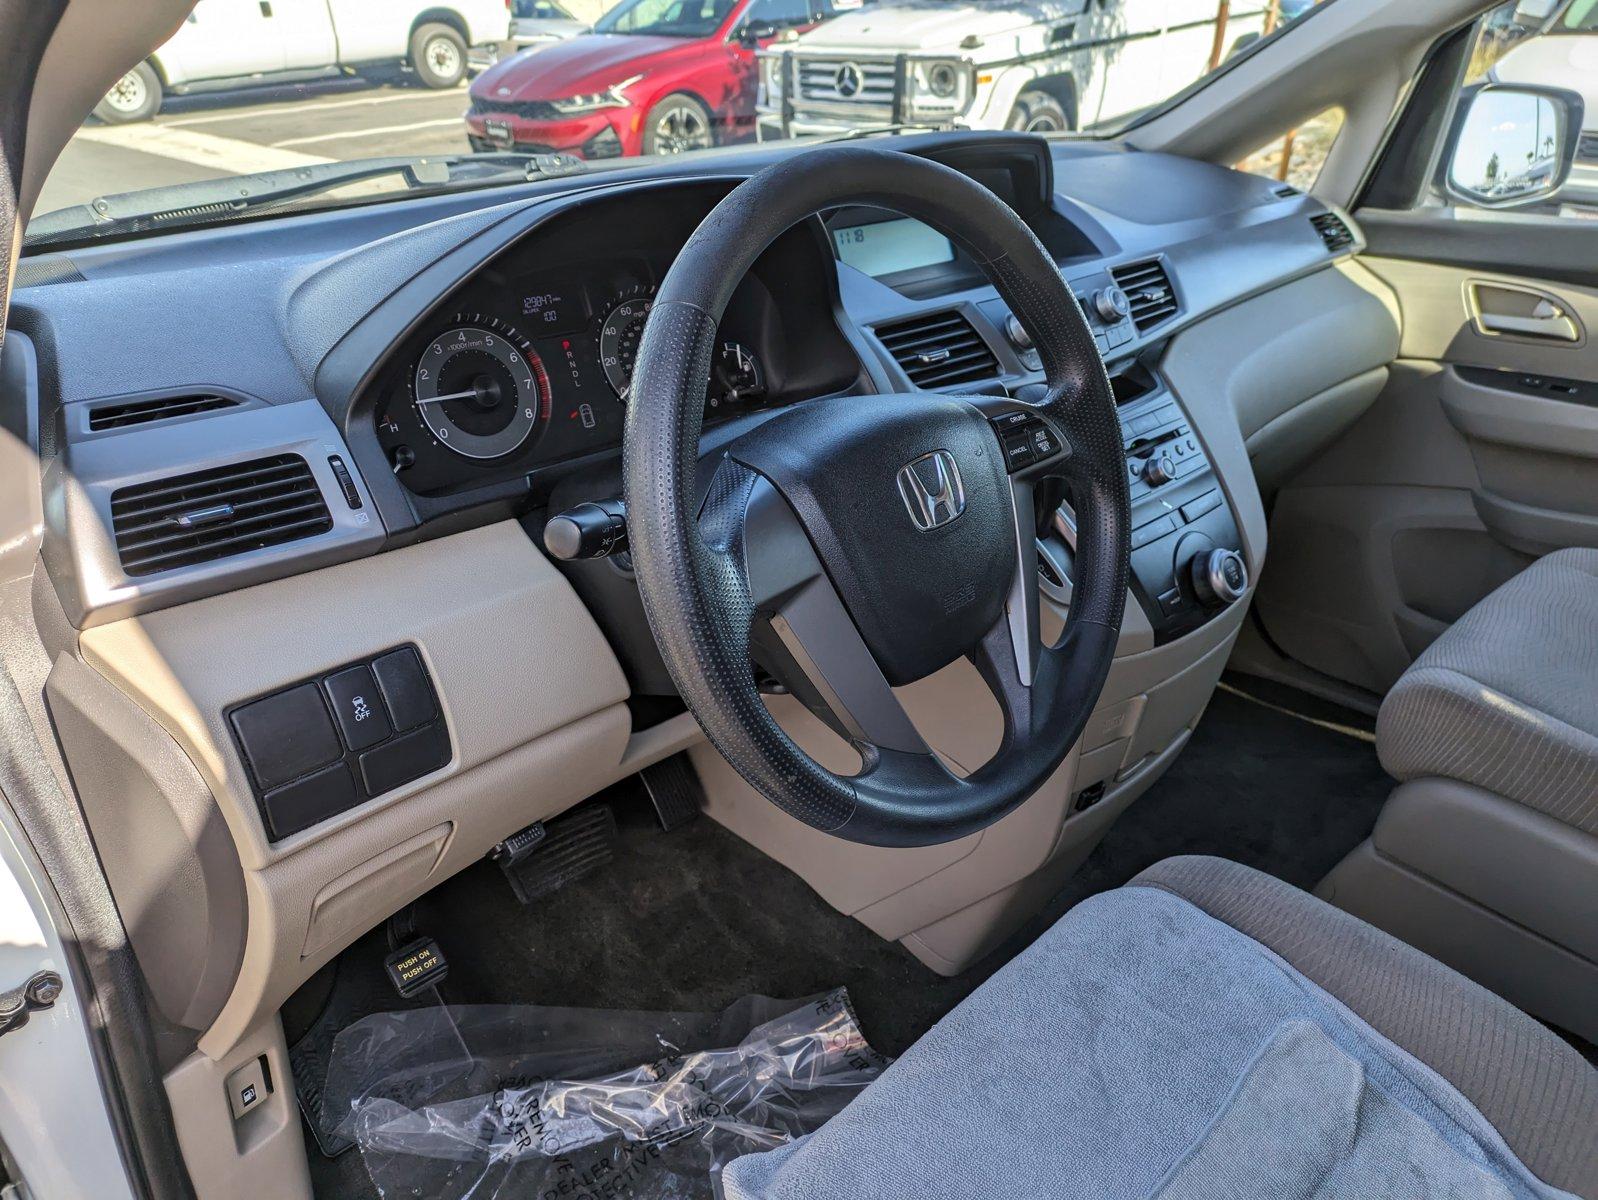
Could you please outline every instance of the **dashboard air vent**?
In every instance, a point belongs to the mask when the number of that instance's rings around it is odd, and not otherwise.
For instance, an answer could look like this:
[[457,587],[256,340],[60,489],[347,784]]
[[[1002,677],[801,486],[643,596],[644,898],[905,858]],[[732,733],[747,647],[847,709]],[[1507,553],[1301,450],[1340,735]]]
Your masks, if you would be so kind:
[[924,389],[933,389],[994,378],[1000,373],[996,358],[968,319],[958,312],[948,311],[929,316],[920,316],[876,327],[875,333],[915,386]]
[[167,396],[91,405],[89,416],[89,430],[94,431],[108,430],[234,407],[240,402],[230,398],[215,394]]
[[1132,319],[1139,333],[1144,333],[1174,316],[1179,308],[1167,271],[1159,260],[1148,260],[1110,268],[1110,272],[1116,283],[1127,295],[1130,301]]
[[1330,252],[1337,253],[1352,247],[1355,239],[1352,232],[1347,225],[1336,213],[1326,212],[1311,217],[1310,221]]
[[1293,185],[1284,183],[1273,188],[1273,195],[1280,199],[1290,198],[1299,196],[1303,194],[1300,189]]
[[285,454],[117,489],[111,496],[113,532],[122,567],[128,576],[140,576],[195,565],[328,532],[333,525],[326,503],[305,460],[297,455]]

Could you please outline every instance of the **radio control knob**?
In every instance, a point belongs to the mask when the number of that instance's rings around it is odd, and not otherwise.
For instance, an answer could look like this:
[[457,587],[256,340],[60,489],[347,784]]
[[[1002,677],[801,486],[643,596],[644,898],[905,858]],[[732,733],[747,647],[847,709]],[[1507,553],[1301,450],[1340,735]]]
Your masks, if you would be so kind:
[[1150,458],[1144,466],[1141,474],[1144,482],[1151,487],[1157,487],[1169,482],[1175,478],[1177,468],[1174,460],[1169,454],[1161,453]]
[[1097,291],[1093,298],[1093,304],[1096,311],[1105,323],[1113,325],[1118,323],[1129,315],[1131,310],[1130,300],[1124,291],[1117,286],[1109,286]]
[[1241,598],[1246,592],[1249,581],[1248,571],[1243,557],[1234,550],[1218,548],[1195,555],[1191,565],[1191,579],[1195,594],[1202,604],[1213,607],[1229,604]]

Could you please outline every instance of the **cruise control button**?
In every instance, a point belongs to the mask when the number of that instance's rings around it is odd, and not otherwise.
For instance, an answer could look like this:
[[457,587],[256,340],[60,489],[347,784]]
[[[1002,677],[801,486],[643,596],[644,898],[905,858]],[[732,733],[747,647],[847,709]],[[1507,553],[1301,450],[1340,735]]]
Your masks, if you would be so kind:
[[230,715],[233,729],[258,786],[265,791],[340,758],[343,751],[316,684],[307,683],[238,708]]
[[371,670],[363,665],[342,671],[326,679],[324,683],[336,719],[345,742],[351,750],[358,751],[374,745],[388,737],[391,731]]
[[1060,449],[1060,445],[1052,430],[1040,424],[1029,431],[1030,440],[1032,448],[1039,460],[1054,456]]
[[1013,472],[1033,464],[1035,460],[1035,453],[1030,439],[1025,432],[1008,434],[1004,439],[1005,459],[1008,470]]

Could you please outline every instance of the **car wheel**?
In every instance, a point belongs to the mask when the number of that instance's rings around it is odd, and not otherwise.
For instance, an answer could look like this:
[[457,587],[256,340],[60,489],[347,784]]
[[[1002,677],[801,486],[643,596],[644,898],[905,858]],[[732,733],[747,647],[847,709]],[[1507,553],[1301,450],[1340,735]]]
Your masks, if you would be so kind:
[[163,88],[159,75],[148,62],[139,64],[120,79],[93,110],[95,116],[109,124],[131,123],[150,119],[160,110],[163,96]]
[[463,37],[453,28],[444,24],[431,23],[420,26],[412,35],[410,46],[410,64],[416,75],[425,86],[435,89],[451,88],[459,84],[467,72],[468,62],[467,46]]
[[1030,90],[1022,93],[1017,100],[1006,126],[1008,130],[1041,133],[1069,131],[1075,127],[1074,114],[1068,112],[1065,106],[1050,93],[1040,90]]
[[673,94],[659,102],[646,116],[642,148],[644,154],[676,154],[712,147],[715,143],[710,110],[701,102],[687,94]]

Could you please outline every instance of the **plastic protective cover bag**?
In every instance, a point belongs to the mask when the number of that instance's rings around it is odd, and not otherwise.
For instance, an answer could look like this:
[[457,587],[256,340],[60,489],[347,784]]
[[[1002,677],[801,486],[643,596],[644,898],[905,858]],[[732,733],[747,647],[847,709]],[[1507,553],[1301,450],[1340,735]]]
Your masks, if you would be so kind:
[[323,1132],[354,1140],[382,1197],[565,1200],[660,1200],[714,1196],[721,1166],[743,1154],[769,1149],[816,1129],[880,1073],[888,1061],[867,1044],[843,989],[801,1003],[748,996],[718,1015],[507,1006],[436,1007],[368,1016],[340,1032],[333,1047],[322,1109]]

